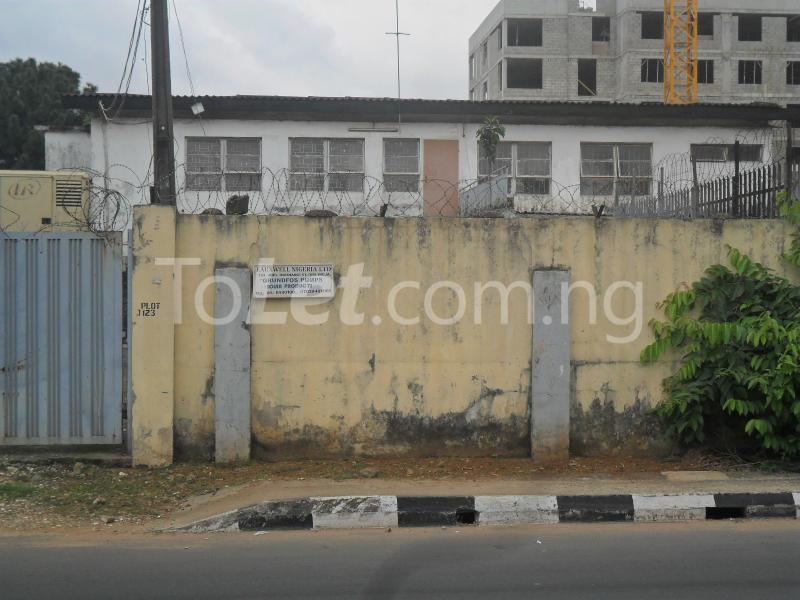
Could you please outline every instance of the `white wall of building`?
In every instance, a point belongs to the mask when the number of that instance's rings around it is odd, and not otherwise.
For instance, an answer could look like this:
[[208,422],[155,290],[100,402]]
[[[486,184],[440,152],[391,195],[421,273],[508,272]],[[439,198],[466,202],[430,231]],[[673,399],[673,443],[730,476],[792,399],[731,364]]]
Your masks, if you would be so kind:
[[[457,140],[459,144],[459,181],[451,183],[462,188],[478,178],[477,124],[443,123],[408,123],[401,126],[399,132],[352,132],[351,128],[388,127],[392,124],[379,125],[364,123],[237,120],[209,120],[199,121],[177,120],[174,127],[178,170],[179,207],[182,211],[196,213],[208,208],[224,208],[225,200],[234,193],[185,191],[186,137],[253,137],[261,139],[262,168],[265,173],[261,195],[251,193],[251,206],[255,212],[283,212],[292,195],[285,188],[285,177],[289,167],[289,141],[291,137],[356,138],[365,140],[365,175],[376,180],[383,180],[383,139],[393,137],[438,140]],[[763,144],[765,162],[773,159],[773,134],[780,136],[781,130],[762,129],[750,130],[690,126],[682,127],[631,126],[626,127],[540,125],[507,125],[506,142],[548,142],[552,144],[552,169],[553,195],[568,189],[564,196],[579,200],[580,168],[580,148],[582,142],[631,143],[652,144],[654,173],[664,168],[667,182],[680,183],[683,178],[691,177],[690,144],[741,142]],[[132,204],[149,202],[149,187],[152,183],[150,123],[120,120],[105,124],[96,118],[92,125],[90,169],[95,173],[95,183],[116,190]],[[709,171],[701,168],[700,177],[706,179],[727,174],[733,166],[729,164],[712,164]],[[277,197],[269,192],[271,174],[282,174],[283,187]],[[386,193],[370,198],[370,210],[359,214],[374,214],[386,200]],[[297,213],[309,208],[336,208],[322,203],[318,206],[294,203],[289,212]],[[328,198],[330,202],[358,205],[360,199],[349,193],[348,198]],[[392,206],[421,201],[420,197],[404,199],[395,194],[391,201]],[[401,214],[416,216],[421,209],[407,210]],[[421,143],[420,171],[424,162],[424,144]],[[576,206],[564,206],[565,211],[572,212]],[[583,199],[587,207],[592,203],[589,199]]]
[[92,145],[89,132],[85,131],[45,131],[45,170],[50,171],[81,169],[91,164],[91,153]]

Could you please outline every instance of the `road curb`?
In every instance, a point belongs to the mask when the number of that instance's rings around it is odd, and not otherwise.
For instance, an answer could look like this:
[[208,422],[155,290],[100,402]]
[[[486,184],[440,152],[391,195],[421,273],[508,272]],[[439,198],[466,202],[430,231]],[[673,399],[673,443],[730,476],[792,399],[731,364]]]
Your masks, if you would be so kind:
[[269,531],[286,530],[439,527],[453,526],[617,522],[683,522],[728,519],[763,518],[800,518],[800,493],[765,493],[747,494],[720,494],[565,496],[457,496],[450,497],[368,496],[314,497],[264,502],[168,530],[174,532]]

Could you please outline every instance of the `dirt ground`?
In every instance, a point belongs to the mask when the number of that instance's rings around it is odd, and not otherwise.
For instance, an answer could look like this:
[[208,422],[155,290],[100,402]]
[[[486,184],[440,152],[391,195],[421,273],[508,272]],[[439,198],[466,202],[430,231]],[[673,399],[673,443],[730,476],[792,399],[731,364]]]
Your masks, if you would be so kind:
[[0,457],[0,530],[98,529],[141,526],[188,507],[192,498],[217,494],[229,488],[252,482],[322,480],[342,481],[360,479],[463,481],[532,481],[542,478],[600,475],[630,479],[664,471],[730,470],[735,465],[700,454],[691,454],[670,460],[613,457],[597,458],[574,458],[568,465],[550,468],[535,465],[530,459],[454,458],[410,459],[402,458],[365,458],[331,461],[302,461],[271,463],[255,463],[230,467],[183,464],[161,469],[105,467],[82,463],[66,464],[27,464],[15,461],[13,456]]

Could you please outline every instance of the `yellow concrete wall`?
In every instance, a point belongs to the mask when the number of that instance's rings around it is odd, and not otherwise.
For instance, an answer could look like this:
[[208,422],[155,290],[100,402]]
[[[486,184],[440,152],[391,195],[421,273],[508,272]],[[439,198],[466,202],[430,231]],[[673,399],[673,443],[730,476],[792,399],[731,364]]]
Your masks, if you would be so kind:
[[132,404],[131,408],[132,428],[131,440],[133,461],[138,465],[158,466],[172,463],[173,457],[174,387],[175,383],[174,356],[174,313],[175,299],[173,271],[158,264],[164,258],[175,257],[176,212],[174,207],[158,206],[134,208],[133,235],[133,246],[130,250],[134,257],[132,280],[133,296],[130,307],[132,327],[131,358]]
[[[199,259],[199,265],[182,269],[182,322],[175,327],[174,352],[174,411],[177,458],[210,458],[213,454],[214,410],[213,385],[213,326],[202,322],[194,306],[195,289],[221,265],[253,265],[261,258],[273,258],[278,263],[332,263],[341,276],[351,264],[364,263],[364,274],[374,278],[372,289],[362,290],[358,306],[366,316],[363,326],[346,326],[338,318],[342,295],[322,306],[309,307],[308,312],[332,311],[328,324],[312,327],[296,323],[290,314],[285,325],[252,324],[252,411],[254,456],[269,458],[357,453],[525,455],[529,452],[529,399],[532,328],[527,323],[527,301],[520,290],[512,292],[509,325],[499,325],[499,296],[490,290],[484,297],[483,325],[474,324],[473,283],[530,281],[533,269],[557,267],[570,269],[573,281],[588,281],[598,291],[598,324],[589,325],[588,295],[579,289],[573,293],[571,311],[574,396],[572,411],[573,448],[577,453],[652,447],[657,435],[645,410],[659,399],[661,379],[669,374],[670,364],[644,368],[638,361],[639,352],[651,339],[646,321],[659,315],[655,305],[674,289],[699,277],[707,266],[725,260],[727,243],[750,253],[753,258],[781,270],[779,258],[790,232],[782,222],[633,220],[568,217],[507,220],[422,219],[309,219],[289,217],[231,217],[178,215],[175,248],[177,257]],[[386,299],[391,288],[405,279],[419,281],[423,291],[404,290],[397,304],[402,316],[421,316],[424,291],[440,279],[459,283],[467,294],[467,316],[456,326],[438,326],[423,318],[419,326],[398,326],[387,316]],[[642,282],[645,312],[641,337],[629,344],[610,344],[605,336],[627,337],[634,327],[612,325],[603,312],[603,294],[617,280]],[[289,311],[288,300],[254,300],[254,319],[264,311]],[[619,291],[612,306],[622,316],[633,311],[633,293]],[[455,307],[448,291],[438,292],[434,306],[441,315],[450,315]],[[213,285],[202,299],[206,313],[213,315]],[[142,291],[136,286],[134,308]]]

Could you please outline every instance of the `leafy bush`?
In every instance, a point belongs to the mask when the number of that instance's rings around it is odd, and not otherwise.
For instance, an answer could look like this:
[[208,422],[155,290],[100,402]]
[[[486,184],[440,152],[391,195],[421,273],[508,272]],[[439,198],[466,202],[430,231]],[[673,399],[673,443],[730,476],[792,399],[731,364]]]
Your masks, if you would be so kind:
[[[705,442],[711,423],[722,423],[756,439],[762,448],[785,457],[800,455],[800,288],[733,248],[729,248],[730,267],[716,264],[707,270],[704,277],[689,288],[672,293],[662,305],[667,321],[654,321],[650,324],[657,340],[642,352],[642,363],[653,363],[673,349],[682,354],[681,367],[663,382],[666,398],[655,410],[670,435],[686,443]],[[781,202],[781,214],[794,224],[800,225],[800,202],[783,198]],[[800,236],[795,235],[791,248],[784,258],[793,265],[800,266]]]

